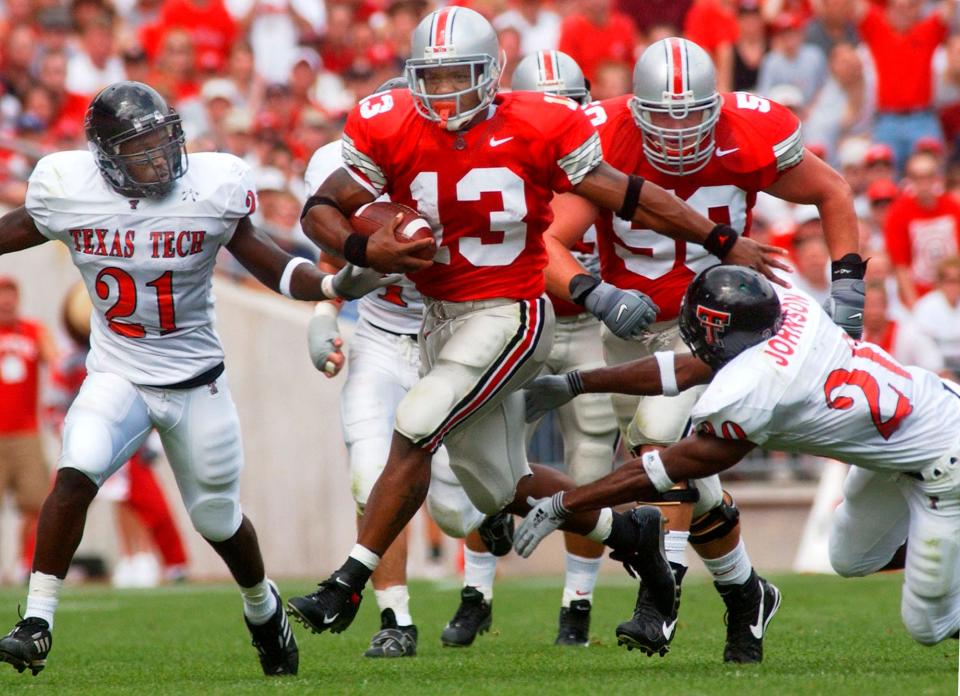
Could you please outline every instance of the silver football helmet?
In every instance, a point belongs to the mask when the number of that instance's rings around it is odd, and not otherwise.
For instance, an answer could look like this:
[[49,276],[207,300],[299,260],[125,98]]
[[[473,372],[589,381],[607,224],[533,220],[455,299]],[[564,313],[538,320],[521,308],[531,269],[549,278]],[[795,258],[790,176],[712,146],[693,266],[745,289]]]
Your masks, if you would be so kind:
[[[435,121],[448,130],[459,130],[473,117],[491,104],[497,93],[505,57],[501,51],[495,30],[483,16],[471,9],[455,6],[448,6],[427,15],[414,30],[411,42],[411,57],[406,62],[406,77],[418,112],[427,119]],[[428,91],[425,78],[429,70],[441,67],[469,66],[471,73],[471,87],[458,91],[434,94]],[[465,107],[462,101],[470,95],[476,95],[480,102],[475,107]]]
[[541,50],[527,55],[517,64],[512,77],[512,89],[518,90],[536,91],[571,98],[584,106],[592,100],[584,74],[574,59],[565,53],[555,50]]
[[708,163],[713,153],[715,127],[720,115],[721,97],[717,89],[715,69],[710,56],[698,45],[684,38],[671,37],[655,42],[644,51],[634,67],[633,85],[634,95],[628,104],[634,119],[643,134],[643,150],[650,164],[659,171],[673,175],[686,175],[700,170]]

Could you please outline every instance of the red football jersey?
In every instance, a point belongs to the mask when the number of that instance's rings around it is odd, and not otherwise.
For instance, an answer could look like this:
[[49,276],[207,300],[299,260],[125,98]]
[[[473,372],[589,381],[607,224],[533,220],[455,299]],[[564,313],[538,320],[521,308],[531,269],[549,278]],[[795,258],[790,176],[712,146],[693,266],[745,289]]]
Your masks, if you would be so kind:
[[461,133],[447,131],[419,115],[407,90],[395,90],[363,99],[349,115],[343,135],[343,156],[347,170],[376,196],[387,192],[392,201],[414,207],[431,223],[439,248],[432,267],[409,275],[424,296],[447,301],[468,301],[500,297],[527,301],[541,296],[545,287],[543,271],[547,260],[542,234],[553,219],[549,204],[554,192],[568,192],[603,160],[599,138],[587,115],[571,100],[530,92],[505,93],[494,100],[488,119]]
[[[714,152],[708,164],[700,171],[683,176],[671,176],[654,169],[645,159],[642,148],[642,134],[628,108],[629,95],[600,102],[607,115],[599,130],[606,161],[621,171],[640,175],[674,193],[703,215],[718,223],[724,223],[745,234],[749,233],[752,211],[757,193],[774,183],[782,173],[802,161],[803,147],[799,121],[788,109],[767,99],[746,93],[723,94],[721,114],[716,127]],[[650,296],[660,309],[657,321],[678,317],[681,297],[695,274],[719,261],[700,246],[672,239],[615,217],[608,211],[602,211],[596,222],[602,278],[618,287],[636,289]]]

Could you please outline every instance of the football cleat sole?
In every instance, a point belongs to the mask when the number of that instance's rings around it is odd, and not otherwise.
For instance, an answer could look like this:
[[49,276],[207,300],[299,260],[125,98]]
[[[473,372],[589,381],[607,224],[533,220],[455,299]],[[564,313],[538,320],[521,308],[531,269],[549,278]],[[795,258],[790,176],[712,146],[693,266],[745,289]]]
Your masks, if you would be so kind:
[[37,676],[44,668],[46,663],[46,659],[32,661],[27,661],[4,650],[0,650],[0,662],[5,662],[12,665],[16,669],[18,673],[22,673],[29,668],[33,676]]
[[666,656],[670,649],[669,645],[656,650],[626,634],[617,634],[618,646],[626,646],[627,650],[630,651],[637,649],[644,652],[649,658],[658,653],[660,657]]

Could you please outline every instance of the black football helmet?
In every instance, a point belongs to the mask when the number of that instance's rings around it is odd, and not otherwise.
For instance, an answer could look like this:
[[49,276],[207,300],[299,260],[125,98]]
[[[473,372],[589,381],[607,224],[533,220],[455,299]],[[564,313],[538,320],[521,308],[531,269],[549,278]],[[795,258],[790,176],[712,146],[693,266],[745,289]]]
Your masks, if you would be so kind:
[[679,319],[680,334],[684,342],[695,356],[717,370],[746,349],[770,337],[779,331],[783,321],[779,299],[770,282],[758,272],[745,267],[729,265],[716,265],[701,272],[693,279],[682,300]]
[[[145,84],[134,81],[121,81],[104,88],[92,101],[85,118],[85,132],[89,147],[102,174],[110,186],[120,194],[133,198],[163,198],[172,188],[175,181],[186,173],[188,166],[180,117],[157,91]],[[140,139],[144,141],[141,148],[129,146],[122,151],[121,145]],[[133,169],[139,169],[141,173],[139,179]],[[162,137],[147,137],[158,132]]]

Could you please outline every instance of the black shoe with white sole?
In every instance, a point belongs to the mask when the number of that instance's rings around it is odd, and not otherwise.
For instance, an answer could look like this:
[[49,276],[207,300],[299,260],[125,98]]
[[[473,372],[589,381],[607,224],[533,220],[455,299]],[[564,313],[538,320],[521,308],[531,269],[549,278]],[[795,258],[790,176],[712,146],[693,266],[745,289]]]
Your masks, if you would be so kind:
[[357,614],[362,598],[362,584],[358,587],[352,578],[341,569],[335,572],[331,577],[319,584],[316,591],[304,596],[291,598],[287,603],[287,613],[314,633],[320,633],[329,629],[332,633],[339,633],[347,629]]
[[724,652],[724,661],[738,663],[760,663],[763,658],[763,639],[769,623],[779,608],[781,600],[781,594],[777,587],[752,571],[748,580],[743,585],[721,585],[714,583],[726,606],[727,637]]
[[41,618],[29,617],[19,621],[7,635],[0,639],[0,661],[10,663],[20,674],[29,668],[34,676],[44,669],[47,657],[52,646],[52,635],[47,621]]

